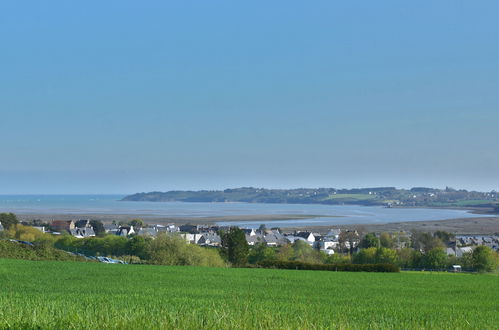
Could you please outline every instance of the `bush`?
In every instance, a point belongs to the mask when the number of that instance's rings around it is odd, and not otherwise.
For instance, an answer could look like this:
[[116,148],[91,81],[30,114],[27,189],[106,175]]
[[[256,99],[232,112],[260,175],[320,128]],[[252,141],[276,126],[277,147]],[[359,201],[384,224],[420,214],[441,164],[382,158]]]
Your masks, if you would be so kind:
[[400,271],[398,267],[392,264],[317,264],[307,263],[296,261],[268,260],[258,263],[257,265],[263,268],[291,269],[302,270],[312,270],[335,271],[362,272],[398,272]]
[[35,260],[48,260],[71,261],[86,261],[86,259],[82,257],[72,255],[64,251],[58,250],[44,244],[37,246],[32,246],[16,242],[13,242],[5,240],[0,240],[0,258],[14,259]]
[[167,235],[163,233],[157,236],[157,238],[149,242],[146,251],[146,258],[149,263],[161,265],[189,265],[200,266],[221,267],[225,266],[225,264],[217,251],[210,249],[188,244],[180,236]]

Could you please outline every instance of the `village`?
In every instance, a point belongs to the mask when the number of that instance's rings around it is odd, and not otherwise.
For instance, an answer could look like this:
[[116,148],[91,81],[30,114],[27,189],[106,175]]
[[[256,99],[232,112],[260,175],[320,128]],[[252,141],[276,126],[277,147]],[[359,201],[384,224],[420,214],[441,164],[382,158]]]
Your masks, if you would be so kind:
[[[145,224],[140,220],[126,224],[111,223],[107,224],[98,223],[101,232],[97,234],[96,222],[88,219],[80,219],[76,220],[53,220],[47,224],[27,223],[22,224],[39,230],[44,233],[54,235],[69,235],[79,239],[105,235],[115,235],[128,238],[136,236],[147,237],[153,239],[159,234],[177,235],[183,238],[187,243],[205,247],[219,248],[223,242],[219,232],[229,230],[229,227],[188,224],[178,225],[171,223],[165,225],[157,224]],[[328,255],[344,252],[356,252],[362,248],[362,240],[367,233],[362,233],[357,231],[338,228],[332,228],[326,232],[322,233],[311,231],[288,231],[277,228],[267,228],[263,224],[257,229],[239,228],[244,232],[247,244],[251,246],[262,244],[271,247],[277,247],[301,241],[313,248]],[[450,256],[462,257],[465,253],[471,253],[474,247],[481,246],[487,246],[495,251],[499,251],[499,234],[494,235],[455,235],[453,239],[448,241],[445,247],[446,254]],[[401,231],[396,233],[381,233],[375,235],[378,237],[388,234],[393,239],[393,249],[401,249],[409,247],[414,233]],[[0,222],[0,232],[4,228]]]

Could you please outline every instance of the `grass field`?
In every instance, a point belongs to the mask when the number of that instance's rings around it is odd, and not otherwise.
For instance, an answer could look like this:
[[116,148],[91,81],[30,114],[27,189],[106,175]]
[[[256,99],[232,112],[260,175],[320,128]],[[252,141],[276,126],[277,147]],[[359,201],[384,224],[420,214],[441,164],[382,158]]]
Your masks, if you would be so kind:
[[499,277],[492,275],[480,275],[437,273],[353,273],[281,270],[179,267],[136,265],[111,265],[92,263],[27,261],[0,259],[0,328],[56,328],[60,329],[87,328],[122,328],[139,329],[162,328],[219,329],[252,328],[300,328],[304,329],[323,328],[465,328],[482,329],[499,327]]
[[369,200],[377,198],[376,195],[362,194],[332,194],[325,198],[325,200],[339,199],[358,200]]

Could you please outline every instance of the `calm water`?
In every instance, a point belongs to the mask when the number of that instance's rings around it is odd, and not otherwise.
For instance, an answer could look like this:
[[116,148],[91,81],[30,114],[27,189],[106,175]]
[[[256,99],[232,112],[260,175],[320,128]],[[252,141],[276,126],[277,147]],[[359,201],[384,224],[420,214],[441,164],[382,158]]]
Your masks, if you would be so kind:
[[294,220],[278,220],[238,221],[224,221],[219,224],[232,225],[238,225],[244,227],[257,227],[263,223],[269,226],[300,226],[369,223],[381,223],[415,221],[443,220],[447,219],[473,217],[483,217],[487,215],[475,215],[462,210],[430,209],[419,208],[405,209],[348,205],[335,206],[325,205],[295,204],[259,204],[237,203],[193,203],[171,202],[164,203],[152,202],[123,202],[118,200],[124,196],[115,195],[0,195],[0,212],[12,212],[22,214],[72,214],[76,216],[80,214],[100,214],[139,215],[143,217],[208,217],[223,216],[256,215],[292,214],[301,215],[305,214],[314,215],[320,215],[324,217]]

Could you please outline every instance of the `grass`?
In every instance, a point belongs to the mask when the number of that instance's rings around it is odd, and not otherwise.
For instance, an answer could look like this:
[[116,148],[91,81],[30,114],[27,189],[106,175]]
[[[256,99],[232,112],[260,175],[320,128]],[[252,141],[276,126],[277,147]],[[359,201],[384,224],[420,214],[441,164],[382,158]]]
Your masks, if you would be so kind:
[[376,199],[377,197],[377,195],[362,194],[332,194],[325,198],[325,200],[339,199],[358,200],[367,200]]
[[273,328],[372,328],[376,329],[397,328],[498,328],[499,322],[499,277],[492,275],[433,273],[353,273],[309,271],[153,266],[139,265],[111,265],[90,263],[12,260],[0,259],[0,328],[49,328],[53,329],[106,328],[151,329],[180,328],[198,329]]

